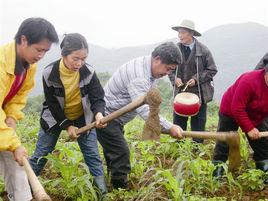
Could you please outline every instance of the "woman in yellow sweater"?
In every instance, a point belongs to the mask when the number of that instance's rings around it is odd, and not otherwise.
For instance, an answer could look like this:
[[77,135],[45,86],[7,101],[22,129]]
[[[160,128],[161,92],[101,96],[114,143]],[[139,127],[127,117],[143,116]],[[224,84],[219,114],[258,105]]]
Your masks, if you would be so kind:
[[83,134],[78,136],[75,132],[76,129],[85,125],[91,122],[95,119],[97,123],[97,128],[103,128],[105,125],[100,122],[103,117],[105,103],[104,98],[104,92],[94,70],[90,65],[85,62],[88,55],[88,45],[86,39],[81,35],[76,32],[71,34],[67,34],[60,45],[62,58],[54,62],[46,67],[43,72],[43,85],[45,97],[40,121],[41,125],[35,151],[33,155],[30,159],[30,163],[36,175],[39,175],[48,160],[43,157],[53,151],[60,134],[62,130],[66,130],[70,138],[76,139],[83,154],[85,162],[94,178],[94,184],[100,191],[102,195],[106,194],[107,190],[103,174],[103,169],[102,162],[99,155],[95,130]]

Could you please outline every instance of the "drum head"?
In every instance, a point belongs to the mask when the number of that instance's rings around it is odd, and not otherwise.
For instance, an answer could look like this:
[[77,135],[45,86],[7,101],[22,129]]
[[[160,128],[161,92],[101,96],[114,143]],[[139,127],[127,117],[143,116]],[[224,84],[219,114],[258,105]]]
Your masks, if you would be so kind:
[[199,102],[199,97],[195,94],[187,92],[182,92],[184,93],[180,93],[175,96],[174,101],[175,102],[187,105],[190,105],[195,104]]
[[174,110],[175,113],[181,116],[185,116],[187,117],[196,115],[199,111],[201,105],[200,104],[199,97],[195,94],[187,92],[182,92],[184,93],[180,93],[175,96],[173,104]]

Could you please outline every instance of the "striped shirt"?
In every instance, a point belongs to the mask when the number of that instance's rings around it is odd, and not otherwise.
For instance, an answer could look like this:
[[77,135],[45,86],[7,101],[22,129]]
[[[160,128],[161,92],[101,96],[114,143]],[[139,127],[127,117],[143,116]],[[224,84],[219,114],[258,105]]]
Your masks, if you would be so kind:
[[[111,113],[123,107],[131,102],[137,98],[145,94],[149,91],[151,87],[156,85],[156,79],[152,76],[151,67],[151,56],[144,56],[132,60],[124,64],[120,67],[117,70],[112,76],[107,83],[104,88],[105,94],[105,100],[106,104],[105,111],[106,115]],[[147,119],[149,112],[149,106],[146,104],[135,110],[123,115],[116,120],[123,125],[132,120],[138,114],[145,120]],[[170,128],[172,127],[172,123],[160,116],[160,123],[162,128],[162,132],[167,133]]]

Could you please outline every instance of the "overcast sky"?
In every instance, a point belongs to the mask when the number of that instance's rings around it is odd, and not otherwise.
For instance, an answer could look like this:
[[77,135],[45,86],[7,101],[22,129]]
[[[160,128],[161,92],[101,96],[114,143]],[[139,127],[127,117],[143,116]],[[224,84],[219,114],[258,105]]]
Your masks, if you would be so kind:
[[193,20],[196,25],[196,29],[202,33],[210,28],[224,24],[232,23],[251,22],[256,22],[268,26],[268,0],[202,0],[167,0],[163,1],[157,0],[61,0],[0,0],[0,45],[8,42],[13,38],[20,24],[25,18],[32,17],[44,17],[53,23],[59,35],[60,34],[78,32],[82,34],[87,38],[88,42],[108,48],[115,48],[127,46],[134,46],[159,42],[170,38],[177,37],[177,33],[169,27],[177,25],[185,18]]

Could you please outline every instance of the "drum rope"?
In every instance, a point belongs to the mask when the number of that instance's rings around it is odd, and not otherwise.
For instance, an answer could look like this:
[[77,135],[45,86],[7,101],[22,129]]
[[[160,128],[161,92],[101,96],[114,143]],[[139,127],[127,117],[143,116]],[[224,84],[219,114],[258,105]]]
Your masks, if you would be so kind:
[[199,62],[198,61],[198,57],[196,57],[196,63],[197,77],[197,81],[199,96],[199,101],[201,105],[201,92],[199,78],[199,70],[198,66]]
[[175,97],[176,82],[177,74],[179,65],[182,65],[183,61],[183,58],[182,53],[180,49],[180,47],[178,47],[179,52],[180,56],[180,62],[177,66],[175,73],[174,82],[173,88],[172,97],[170,100],[170,104],[174,103],[173,102],[173,100]]
[[175,74],[174,83],[173,87],[173,91],[172,96],[173,94],[173,100],[175,96],[175,95],[176,81],[178,69],[178,66],[177,66]]

